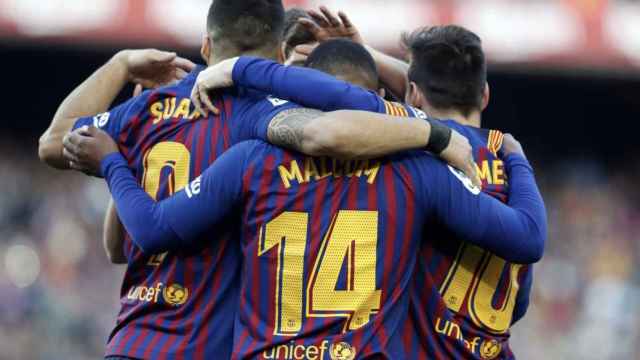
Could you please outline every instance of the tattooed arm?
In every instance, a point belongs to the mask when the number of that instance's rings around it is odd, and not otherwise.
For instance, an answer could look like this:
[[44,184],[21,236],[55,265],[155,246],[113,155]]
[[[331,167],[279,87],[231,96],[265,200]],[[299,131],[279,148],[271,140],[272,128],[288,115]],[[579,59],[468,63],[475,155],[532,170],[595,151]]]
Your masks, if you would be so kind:
[[268,141],[273,144],[313,156],[326,156],[344,159],[363,159],[374,158],[408,150],[421,149],[431,149],[449,164],[463,171],[476,185],[480,184],[476,166],[473,160],[472,149],[468,139],[455,131],[451,131],[450,136],[443,136],[442,125],[437,122],[426,121],[418,118],[406,118],[361,111],[346,110],[324,113],[313,109],[295,108],[282,111],[273,118],[269,124],[267,132]]
[[284,110],[273,118],[268,129],[268,138],[271,143],[314,156],[329,156],[339,158],[372,158],[412,149],[426,148],[431,130],[430,124],[421,119],[403,118],[361,111],[340,111],[325,113],[311,109],[298,109]]

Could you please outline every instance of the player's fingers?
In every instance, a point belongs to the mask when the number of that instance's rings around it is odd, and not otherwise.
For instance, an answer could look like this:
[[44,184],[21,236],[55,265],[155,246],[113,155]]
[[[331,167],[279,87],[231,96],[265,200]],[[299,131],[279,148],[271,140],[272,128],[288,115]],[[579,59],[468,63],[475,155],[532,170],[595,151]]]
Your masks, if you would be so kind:
[[87,137],[95,137],[99,134],[100,130],[98,128],[91,126],[92,127],[85,126],[87,127],[82,127],[80,133],[81,134]]
[[311,45],[306,44],[302,45],[299,45],[294,48],[295,52],[303,55],[308,56],[313,52],[318,45],[319,44]]
[[176,57],[173,61],[172,64],[178,68],[188,73],[194,70],[196,66],[196,64],[189,60],[185,58],[180,57]]
[[205,116],[208,116],[208,111],[204,105],[202,95],[205,92],[202,88],[202,86],[198,85],[196,89],[197,93],[196,95],[197,101],[197,107],[199,112]]
[[341,19],[342,23],[346,28],[350,28],[354,27],[354,26],[347,14],[341,11],[339,11],[338,14],[339,18]]
[[324,6],[320,6],[320,10],[325,17],[328,21],[333,27],[340,27],[342,24],[340,20],[325,6],[323,5]]
[[76,154],[78,153],[78,139],[74,137],[72,133],[66,135],[63,139],[63,149],[64,149],[71,153]]
[[208,91],[203,87],[200,93],[200,98],[203,104],[206,106],[207,112],[210,111],[215,115],[219,115],[219,110],[214,106]]
[[140,84],[136,84],[135,89],[134,87],[133,97],[135,97],[140,96],[144,89],[142,85]]
[[83,129],[79,129],[65,135],[63,139],[63,145],[67,146],[72,149],[76,147],[80,144],[81,141],[83,136],[80,132],[84,130]]
[[197,85],[197,81],[196,83],[192,89],[191,93],[190,98],[193,104],[198,112],[201,112],[201,104],[200,100],[198,96]]
[[296,64],[298,64],[305,63],[308,57],[308,56],[302,53],[295,51],[294,51],[290,57],[286,60],[285,65],[290,66]]
[[182,69],[178,68],[175,73],[175,77],[177,80],[181,80],[188,76],[189,73]]
[[65,147],[63,149],[63,158],[68,161],[76,162],[77,163],[80,161],[77,155],[74,153],[70,151]]
[[157,50],[152,50],[150,54],[150,59],[155,62],[164,63],[169,63],[173,61],[177,58],[177,53],[173,52],[169,52]]
[[316,39],[318,39],[321,29],[316,22],[310,19],[304,18],[300,18],[299,20],[298,18],[298,23],[305,27],[305,28],[313,34]]
[[473,159],[469,159],[467,163],[467,169],[466,171],[467,175],[472,181],[474,185],[480,188],[482,187],[482,183],[477,170],[477,167]]
[[328,20],[323,15],[319,13],[314,10],[308,10],[308,15],[321,27],[325,28],[330,27],[330,24]]

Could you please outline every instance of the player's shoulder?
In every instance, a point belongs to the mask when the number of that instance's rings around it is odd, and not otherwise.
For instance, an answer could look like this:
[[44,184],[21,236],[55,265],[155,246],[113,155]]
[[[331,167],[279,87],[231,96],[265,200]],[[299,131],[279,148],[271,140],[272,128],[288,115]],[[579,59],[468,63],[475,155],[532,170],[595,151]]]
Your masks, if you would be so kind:
[[496,153],[501,149],[504,138],[504,133],[499,130],[475,127],[461,124],[453,120],[442,120],[446,125],[457,131],[470,140],[472,146],[485,147],[494,153]]
[[425,120],[428,119],[428,115],[421,110],[404,103],[390,101],[382,99],[382,103],[384,107],[384,112],[388,115],[404,117],[413,117],[423,119]]
[[164,93],[176,95],[179,94],[183,95],[186,94],[190,95],[191,91],[194,86],[198,76],[202,71],[207,68],[203,65],[197,65],[189,74],[177,83],[161,87],[155,90],[155,93],[160,94],[164,94]]
[[270,94],[254,89],[238,86],[233,88],[228,89],[228,94],[232,96],[237,105],[245,105],[249,106],[256,105],[263,105],[270,108],[277,108],[286,105],[292,104],[290,101],[278,98]]
[[[174,114],[181,106],[180,100],[189,101],[187,105],[191,106],[189,98],[198,75],[204,68],[204,66],[198,66],[183,79],[177,83],[143,91],[139,96],[131,99],[132,103],[132,111],[139,112],[148,112],[153,116],[158,116],[159,112],[165,115],[170,112],[168,110],[173,108]],[[176,98],[177,104],[171,104],[171,100],[167,105],[164,100]],[[167,109],[164,107],[170,107]]]

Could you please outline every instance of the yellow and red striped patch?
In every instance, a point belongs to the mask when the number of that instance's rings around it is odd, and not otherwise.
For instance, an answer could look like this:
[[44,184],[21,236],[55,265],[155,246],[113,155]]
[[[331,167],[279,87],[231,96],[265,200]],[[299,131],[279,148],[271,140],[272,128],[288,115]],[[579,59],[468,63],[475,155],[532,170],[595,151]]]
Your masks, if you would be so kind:
[[498,152],[501,148],[503,143],[504,135],[503,133],[497,130],[491,130],[490,129],[487,143],[487,147],[496,157]]
[[407,111],[404,106],[398,103],[391,102],[387,101],[384,101],[387,116],[388,115],[404,117],[408,117],[409,116]]

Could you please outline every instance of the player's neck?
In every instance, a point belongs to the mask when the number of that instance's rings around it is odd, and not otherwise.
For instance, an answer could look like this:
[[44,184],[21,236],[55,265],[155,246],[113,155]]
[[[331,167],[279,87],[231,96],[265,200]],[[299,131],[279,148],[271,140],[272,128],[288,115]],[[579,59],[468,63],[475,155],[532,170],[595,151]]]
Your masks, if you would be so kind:
[[262,50],[254,50],[256,51],[234,52],[220,53],[216,57],[213,53],[208,62],[208,66],[213,66],[225,60],[241,56],[251,56],[256,57],[278,61],[278,54],[277,50],[272,51],[270,50],[266,51]]
[[467,116],[464,115],[456,111],[437,110],[431,109],[429,112],[430,115],[438,119],[449,120],[453,120],[463,125],[468,126],[479,128],[481,127],[481,113],[477,111],[473,112]]

